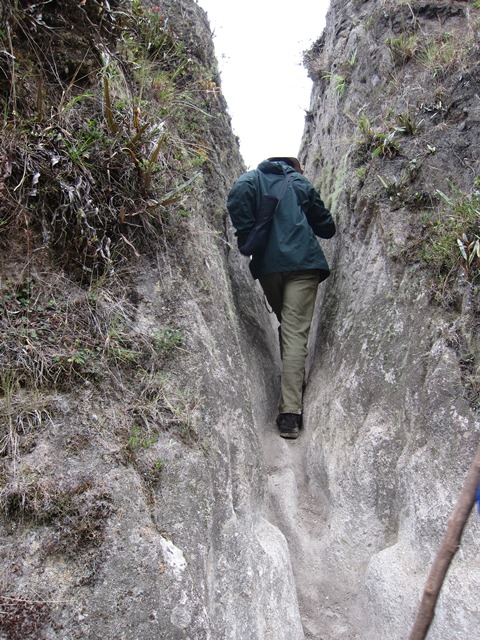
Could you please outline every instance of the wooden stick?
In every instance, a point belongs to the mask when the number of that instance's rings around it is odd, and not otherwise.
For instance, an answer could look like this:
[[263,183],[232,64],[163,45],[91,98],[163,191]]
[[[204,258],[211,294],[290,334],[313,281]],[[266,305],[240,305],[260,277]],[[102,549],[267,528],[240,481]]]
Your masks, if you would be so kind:
[[480,480],[480,446],[479,444],[474,460],[469,469],[464,486],[461,492],[454,510],[447,524],[447,530],[433,563],[424,589],[423,595],[409,640],[424,640],[434,617],[435,607],[440,591],[451,562],[460,544],[461,537],[469,516],[475,504],[476,496]]

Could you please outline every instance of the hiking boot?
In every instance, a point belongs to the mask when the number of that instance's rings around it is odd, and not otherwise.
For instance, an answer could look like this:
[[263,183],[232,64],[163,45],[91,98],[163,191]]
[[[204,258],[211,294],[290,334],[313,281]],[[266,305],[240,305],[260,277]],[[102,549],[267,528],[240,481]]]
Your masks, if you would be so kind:
[[280,436],[285,438],[294,439],[298,437],[301,424],[301,415],[290,413],[282,413],[277,416],[276,423],[279,428]]

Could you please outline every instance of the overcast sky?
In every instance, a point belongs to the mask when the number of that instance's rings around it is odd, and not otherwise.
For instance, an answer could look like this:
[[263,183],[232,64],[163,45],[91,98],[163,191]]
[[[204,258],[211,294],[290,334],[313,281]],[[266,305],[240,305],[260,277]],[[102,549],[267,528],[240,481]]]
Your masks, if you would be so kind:
[[330,4],[329,0],[299,0],[292,2],[273,0],[246,0],[233,4],[225,0],[198,0],[198,4],[207,12],[214,37],[214,43],[222,80],[222,89],[228,105],[234,131],[240,140],[240,149],[247,167],[254,168],[265,158],[276,155],[297,156],[303,131],[305,111],[309,108],[312,84],[302,64],[302,53],[321,35],[325,25],[325,16]]

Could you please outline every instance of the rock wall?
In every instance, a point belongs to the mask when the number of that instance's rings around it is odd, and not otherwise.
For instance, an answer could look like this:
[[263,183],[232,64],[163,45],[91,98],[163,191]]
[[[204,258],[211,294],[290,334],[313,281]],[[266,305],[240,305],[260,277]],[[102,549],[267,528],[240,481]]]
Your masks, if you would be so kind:
[[[162,347],[165,357],[146,369],[119,363],[107,380],[77,379],[75,387],[8,388],[7,376],[2,375],[1,422],[1,561],[0,636],[3,640],[101,638],[133,640],[199,638],[301,639],[303,635],[288,545],[282,532],[267,519],[267,476],[258,434],[274,407],[278,369],[273,363],[276,345],[262,297],[254,292],[246,261],[238,256],[230,227],[227,231],[225,204],[229,188],[244,169],[222,95],[212,91],[211,101],[201,109],[208,126],[204,144],[209,156],[184,202],[188,213],[172,241],[159,234],[157,252],[140,255],[109,291],[102,286],[89,293],[106,309],[126,313],[129,339],[138,349],[162,327],[173,327],[183,338],[180,346],[165,333]],[[204,13],[193,0],[158,3],[169,27],[183,35],[194,66],[204,66],[218,83],[211,33]],[[70,315],[86,294],[47,261],[31,259],[31,273],[36,285],[56,283],[69,291]],[[22,270],[23,245],[14,247],[2,242],[2,282],[8,282]],[[192,103],[192,114],[200,112]]]
[[[477,446],[479,434],[478,395],[472,399],[465,371],[465,353],[474,354],[478,376],[478,287],[460,271],[456,280],[439,293],[429,266],[412,247],[422,239],[424,216],[443,204],[438,195],[453,185],[470,195],[478,186],[478,123],[479,117],[478,10],[466,2],[332,2],[323,36],[306,56],[314,87],[301,152],[306,171],[333,209],[340,231],[329,245],[333,274],[322,293],[315,350],[306,396],[305,486],[318,514],[315,559],[317,602],[311,603],[311,592],[299,597],[307,605],[306,637],[400,639],[407,637],[425,579]],[[474,594],[478,585],[478,515],[470,517],[463,541],[446,581],[429,638],[469,639],[477,635],[479,622]],[[447,54],[447,41],[455,53],[454,62]],[[389,134],[396,147],[387,149]],[[407,119],[413,126],[409,132],[404,129]]]
[[[478,170],[478,10],[469,2],[332,1],[324,34],[305,57],[315,85],[300,155],[308,177],[317,185],[337,220],[338,235],[323,245],[334,272],[321,289],[312,337],[303,433],[295,443],[278,438],[274,424],[279,380],[279,358],[275,325],[236,245],[225,207],[228,190],[244,168],[222,96],[215,92],[208,109],[207,160],[186,201],[190,214],[173,246],[160,236],[158,252],[140,255],[120,286],[101,294],[104,307],[123,308],[130,339],[140,345],[159,327],[177,327],[183,343],[167,345],[171,353],[151,368],[118,367],[109,381],[79,380],[75,389],[53,388],[8,390],[2,377],[1,558],[0,638],[9,639],[272,639],[406,639],[429,567],[478,442],[475,380],[478,350],[478,292],[465,269],[441,288],[417,248],[428,230],[423,216],[456,195],[447,185],[472,194]],[[476,637],[479,619],[475,596],[478,585],[478,518],[472,516],[442,594],[430,638],[464,640]],[[182,30],[193,60],[209,67],[217,83],[211,36],[205,14],[193,0],[157,3],[175,29]],[[71,287],[70,303],[77,304],[83,293],[45,261],[33,276]],[[2,277],[13,278],[23,253],[2,247]],[[439,43],[459,42],[460,33],[469,47],[453,65]]]

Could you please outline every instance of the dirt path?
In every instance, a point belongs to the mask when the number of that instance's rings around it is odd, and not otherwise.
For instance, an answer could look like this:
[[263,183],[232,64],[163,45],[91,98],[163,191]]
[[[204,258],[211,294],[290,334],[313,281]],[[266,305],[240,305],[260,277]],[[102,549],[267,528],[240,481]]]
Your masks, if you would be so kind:
[[[306,639],[311,640],[346,640],[354,637],[351,630],[345,626],[345,617],[341,611],[341,602],[332,602],[331,593],[326,578],[322,558],[326,557],[322,533],[326,525],[326,514],[327,502],[325,496],[309,481],[307,463],[309,443],[314,435],[307,420],[297,440],[282,439],[279,435],[272,415],[271,422],[265,426],[262,439],[263,453],[268,475],[269,501],[269,519],[285,534],[289,547],[293,571],[296,583],[300,611]],[[335,636],[323,634],[326,627],[336,629]]]

